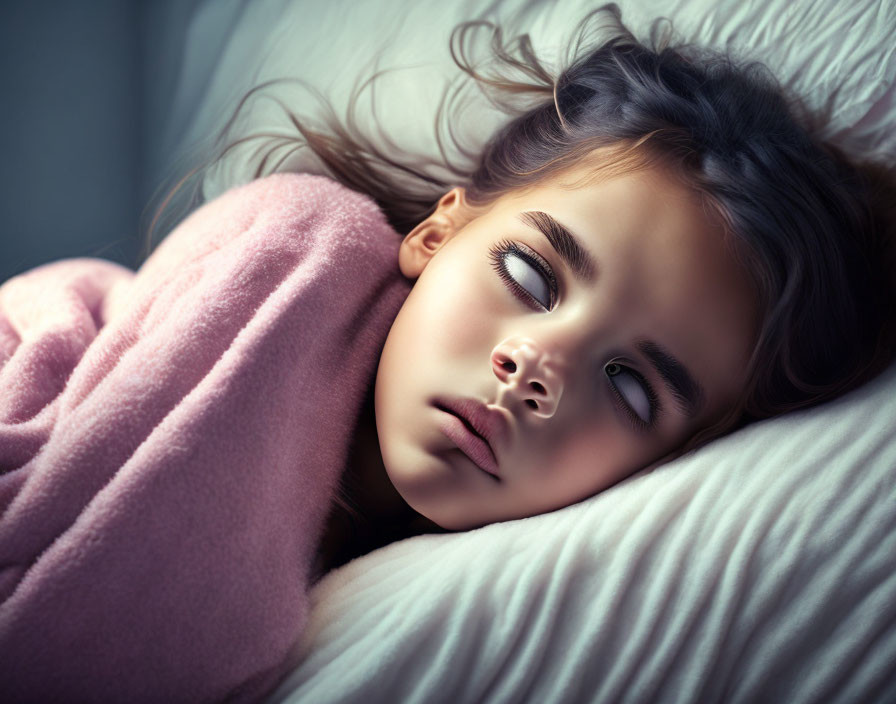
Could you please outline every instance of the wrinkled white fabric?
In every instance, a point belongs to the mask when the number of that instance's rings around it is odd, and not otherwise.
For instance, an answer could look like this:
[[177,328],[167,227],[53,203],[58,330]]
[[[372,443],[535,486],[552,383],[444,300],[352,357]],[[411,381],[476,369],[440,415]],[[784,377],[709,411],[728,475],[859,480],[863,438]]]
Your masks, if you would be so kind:
[[305,659],[268,702],[557,702],[896,702],[896,485],[896,365],[880,379],[832,404],[752,426],[676,461],[626,481],[582,503],[550,514],[488,526],[468,533],[421,536],[385,547],[327,575],[312,591],[312,612],[304,643]]

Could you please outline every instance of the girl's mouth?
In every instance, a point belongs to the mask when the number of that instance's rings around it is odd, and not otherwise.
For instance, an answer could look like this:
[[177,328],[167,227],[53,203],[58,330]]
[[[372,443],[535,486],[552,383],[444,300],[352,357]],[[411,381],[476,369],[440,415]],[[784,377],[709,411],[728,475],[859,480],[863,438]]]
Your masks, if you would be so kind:
[[496,481],[500,481],[497,462],[489,445],[485,439],[479,435],[465,419],[444,407],[436,405],[443,413],[439,418],[439,429],[451,440],[481,469],[493,477]]

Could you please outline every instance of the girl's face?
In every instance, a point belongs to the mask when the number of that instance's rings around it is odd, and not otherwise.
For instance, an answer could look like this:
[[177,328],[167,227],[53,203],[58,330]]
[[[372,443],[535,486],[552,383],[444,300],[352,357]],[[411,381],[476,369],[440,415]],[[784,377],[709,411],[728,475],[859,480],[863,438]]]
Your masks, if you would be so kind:
[[[696,195],[658,167],[574,188],[567,183],[588,172],[575,171],[528,191],[504,196],[482,213],[469,208],[459,187],[442,197],[435,213],[406,236],[398,253],[401,272],[416,282],[392,326],[379,363],[375,391],[376,425],[384,463],[393,486],[413,509],[446,529],[462,530],[557,509],[588,497],[667,455],[727,410],[741,392],[757,323],[755,292],[748,276],[727,247],[720,227],[703,209]],[[492,425],[490,443],[478,442],[458,418],[483,405]]]

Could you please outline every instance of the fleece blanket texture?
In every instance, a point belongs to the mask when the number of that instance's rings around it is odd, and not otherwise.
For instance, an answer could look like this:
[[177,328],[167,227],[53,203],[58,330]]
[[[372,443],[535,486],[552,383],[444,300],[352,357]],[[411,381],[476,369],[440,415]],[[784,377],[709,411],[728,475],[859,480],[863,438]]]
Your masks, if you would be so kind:
[[7,281],[0,289],[0,690],[4,701],[254,701],[275,685],[287,668],[307,618],[310,569],[362,404],[391,323],[411,288],[396,266],[400,239],[372,200],[325,177],[305,174],[276,174],[232,189],[195,211],[167,237],[137,272],[95,258],[50,263]]

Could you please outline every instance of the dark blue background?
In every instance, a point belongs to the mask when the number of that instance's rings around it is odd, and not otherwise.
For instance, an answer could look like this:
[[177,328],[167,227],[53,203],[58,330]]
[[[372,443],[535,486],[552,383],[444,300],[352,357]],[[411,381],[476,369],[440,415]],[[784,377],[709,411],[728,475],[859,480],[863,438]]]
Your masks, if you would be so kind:
[[200,0],[0,0],[0,281],[44,262],[70,256],[99,256],[134,267],[152,214],[146,209],[154,192],[169,175],[171,146],[163,138],[176,85],[189,20]]

